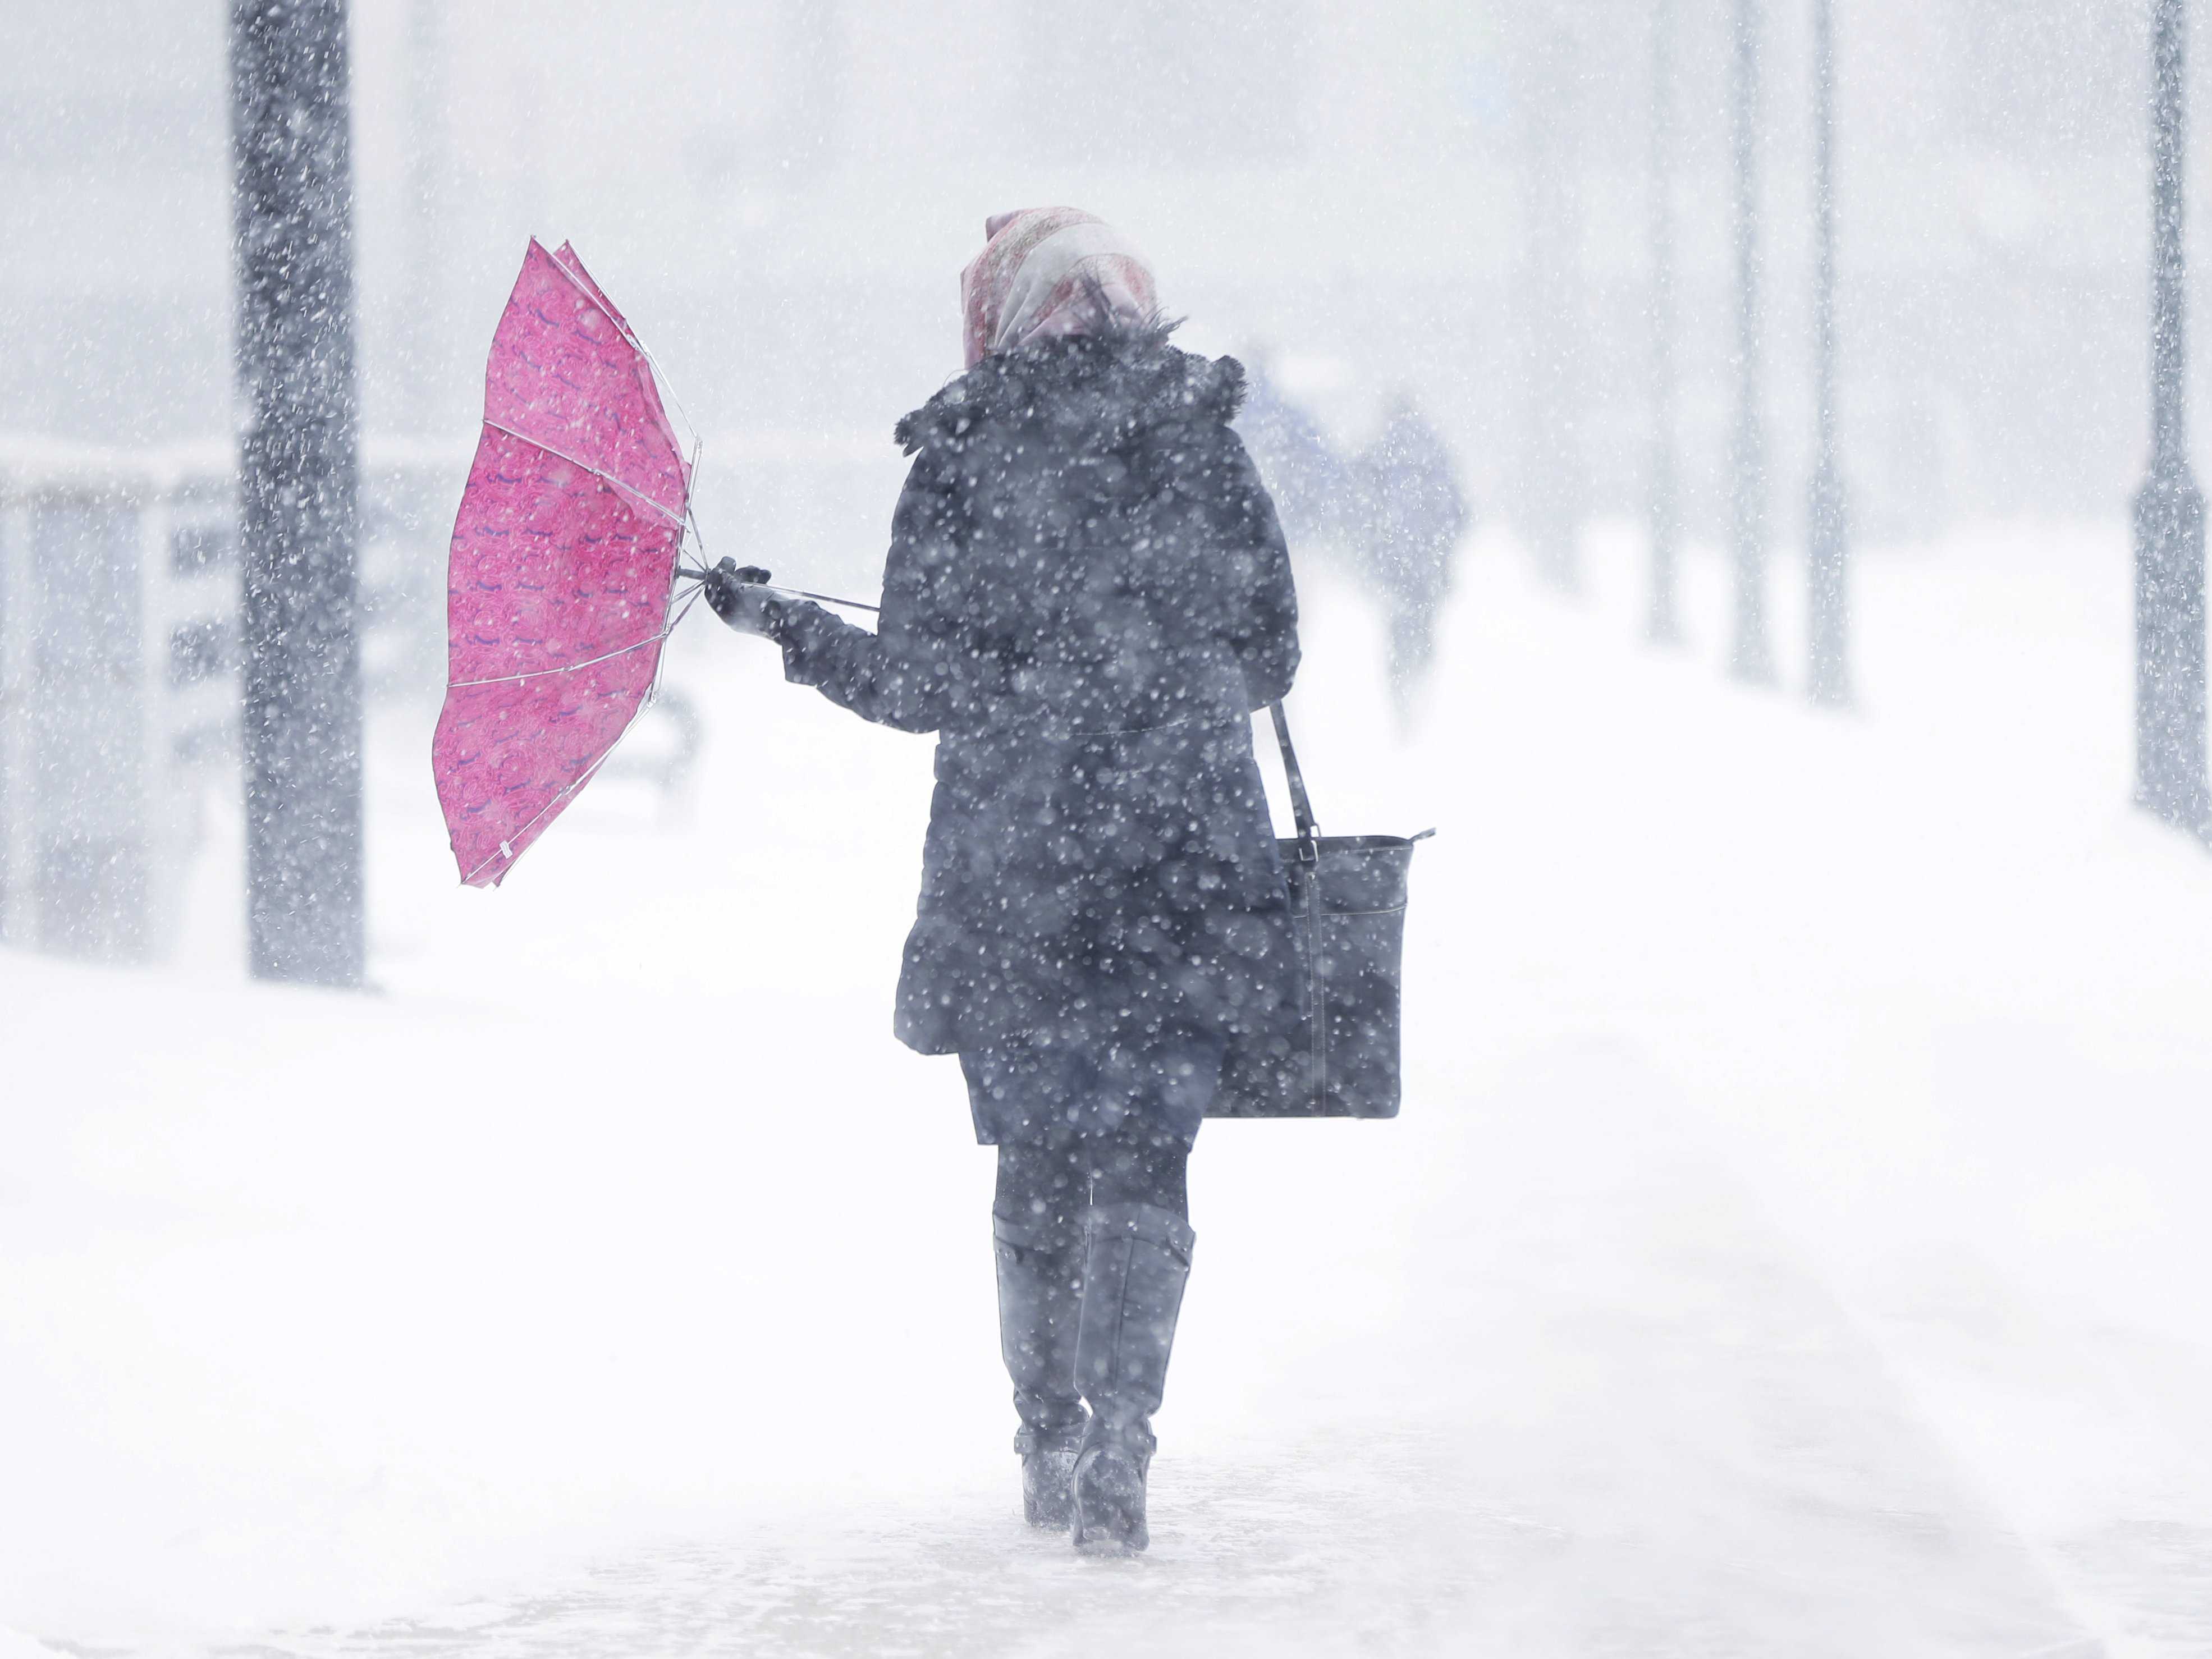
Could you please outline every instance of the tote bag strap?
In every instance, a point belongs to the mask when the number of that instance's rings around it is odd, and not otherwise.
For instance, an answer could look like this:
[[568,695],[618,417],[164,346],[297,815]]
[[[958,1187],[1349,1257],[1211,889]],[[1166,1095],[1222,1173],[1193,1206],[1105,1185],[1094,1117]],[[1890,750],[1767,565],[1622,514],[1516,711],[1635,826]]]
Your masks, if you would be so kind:
[[1308,933],[1305,953],[1308,981],[1305,989],[1305,1020],[1310,1042],[1310,1067],[1307,1077],[1315,1112],[1325,1114],[1328,1097],[1328,995],[1318,930],[1322,903],[1317,828],[1280,701],[1270,704],[1270,713],[1285,773],[1297,830],[1297,860],[1307,870],[1302,884]]
[[1317,859],[1317,830],[1304,778],[1293,745],[1282,702],[1278,701],[1268,706],[1285,770],[1297,831],[1301,861],[1310,863]]

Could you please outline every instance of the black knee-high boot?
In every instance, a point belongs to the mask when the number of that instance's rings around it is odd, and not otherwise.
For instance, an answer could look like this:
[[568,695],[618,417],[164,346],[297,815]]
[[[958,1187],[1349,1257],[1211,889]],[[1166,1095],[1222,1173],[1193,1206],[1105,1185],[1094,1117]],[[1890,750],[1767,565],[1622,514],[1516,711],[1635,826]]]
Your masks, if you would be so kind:
[[1073,1481],[1075,1545],[1091,1552],[1128,1553],[1146,1548],[1146,1480],[1156,1443],[1149,1419],[1160,1405],[1195,1235],[1187,1221],[1170,1211],[1140,1202],[1094,1206],[1086,1220],[1086,1246],[1076,1359],[1077,1382],[1092,1412],[1076,1462]]
[[1081,1257],[1079,1239],[1066,1229],[994,1216],[1002,1352],[1021,1425],[1014,1443],[1023,1462],[1024,1515],[1032,1526],[1065,1529],[1071,1525],[1073,1473],[1087,1418],[1074,1381],[1080,1294]]

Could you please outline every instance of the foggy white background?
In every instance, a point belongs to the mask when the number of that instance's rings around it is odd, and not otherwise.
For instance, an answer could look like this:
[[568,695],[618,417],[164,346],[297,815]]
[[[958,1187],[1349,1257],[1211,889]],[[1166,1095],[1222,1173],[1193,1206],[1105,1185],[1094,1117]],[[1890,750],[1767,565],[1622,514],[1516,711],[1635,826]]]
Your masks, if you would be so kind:
[[[439,588],[490,336],[528,235],[570,240],[649,342],[706,442],[699,512],[714,549],[868,598],[902,469],[890,427],[958,367],[957,278],[991,211],[1071,201],[1137,239],[1194,348],[1251,355],[1348,451],[1406,388],[1449,441],[1476,515],[1416,722],[1401,732],[1382,690],[1379,623],[1334,548],[1297,546],[1309,661],[1291,706],[1327,828],[1440,835],[1416,860],[1408,948],[1406,1115],[1395,1124],[1216,1124],[1192,1167],[1199,1255],[1156,1468],[1152,1556],[1098,1571],[1022,1533],[990,1304],[987,1189],[954,1068],[897,1050],[887,1024],[927,806],[927,744],[860,726],[696,617],[669,651],[704,733],[688,787],[603,779],[494,895],[457,890],[425,763],[442,662],[403,659],[372,702],[368,754],[370,995],[341,998],[246,981],[234,770],[196,774],[167,951],[129,968],[0,949],[0,1655],[1048,1652],[2185,1656],[2212,1651],[2212,1237],[2202,1201],[2212,1073],[2212,860],[2131,811],[2127,501],[2147,455],[2146,25],[2136,0],[1838,0],[1842,458],[1856,520],[1852,712],[1803,707],[1802,536],[1811,409],[1807,9],[1768,5],[1762,149],[1775,690],[1725,679],[1724,447],[1731,402],[1724,5],[1675,0],[1686,646],[1644,644],[1650,7],[1635,4],[705,3],[356,0],[353,70],[364,433],[453,471],[384,553]],[[0,451],[105,468],[228,441],[230,284],[224,9],[204,0],[0,1]],[[1529,526],[1562,488],[1586,568],[1572,600],[1533,580]],[[1547,214],[1571,226],[1566,299],[1529,252]],[[1566,465],[1537,435],[1564,398]],[[2190,209],[2211,176],[2196,124]]]
[[[1322,412],[1356,427],[1381,386],[1412,384],[1461,443],[1480,495],[1504,506],[1522,465],[1530,356],[1561,344],[1533,339],[1528,221],[1553,198],[1576,215],[1586,338],[1573,342],[1589,509],[1627,511],[1640,500],[1650,7],[1609,0],[1573,8],[1401,3],[1374,7],[1010,3],[637,5],[363,0],[353,9],[362,342],[370,431],[471,433],[483,343],[527,234],[568,236],[642,316],[705,427],[872,434],[957,366],[950,294],[989,210],[1066,197],[1127,227],[1175,277],[1171,296],[1210,343],[1314,357]],[[2143,450],[2144,25],[2133,0],[1868,0],[1838,9],[1845,441],[1873,528],[1925,534],[1966,514],[2109,511]],[[102,443],[200,437],[227,426],[229,258],[222,9],[190,0],[94,0],[69,8],[15,7],[5,66],[8,261],[0,295],[17,347],[0,372],[13,425]],[[1692,514],[1715,523],[1728,392],[1725,6],[1677,0],[1674,48],[1686,482]],[[1804,7],[1778,4],[1767,15],[1763,159],[1777,529],[1790,538],[1805,463],[1809,143]]]

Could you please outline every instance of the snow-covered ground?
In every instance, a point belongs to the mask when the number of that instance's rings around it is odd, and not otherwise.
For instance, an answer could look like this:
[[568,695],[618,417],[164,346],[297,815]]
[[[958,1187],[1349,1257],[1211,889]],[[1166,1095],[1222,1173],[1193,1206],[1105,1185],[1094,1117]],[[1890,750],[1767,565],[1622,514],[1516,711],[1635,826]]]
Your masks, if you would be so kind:
[[[2212,858],[2128,809],[2128,576],[2120,530],[1994,527],[1933,552],[1870,555],[1856,590],[1860,710],[1836,717],[1725,681],[1718,566],[1692,562],[1689,652],[1644,647],[1632,539],[1598,536],[1581,605],[1538,592],[1503,543],[1473,545],[1425,721],[1400,741],[1376,677],[1375,623],[1325,577],[1309,580],[1309,670],[1292,710],[1328,828],[1442,833],[1419,855],[1408,948],[1408,1105],[1395,1124],[1231,1123],[1207,1129],[1192,1171],[1200,1248],[1154,1474],[1155,1548],[1139,1563],[1089,1563],[1019,1524],[987,1243],[990,1156],[970,1145],[957,1067],[898,1049],[887,1024],[927,805],[928,747],[782,687],[766,650],[693,623],[672,671],[708,711],[708,748],[687,809],[604,779],[494,895],[457,890],[427,782],[427,713],[386,721],[373,755],[374,996],[340,997],[241,982],[225,837],[210,843],[191,946],[176,969],[132,975],[0,954],[9,1091],[0,1127],[0,1652],[115,1655],[1268,1654],[2185,1656],[2212,1650]],[[1778,635],[1801,614],[1788,570],[1777,573]]]

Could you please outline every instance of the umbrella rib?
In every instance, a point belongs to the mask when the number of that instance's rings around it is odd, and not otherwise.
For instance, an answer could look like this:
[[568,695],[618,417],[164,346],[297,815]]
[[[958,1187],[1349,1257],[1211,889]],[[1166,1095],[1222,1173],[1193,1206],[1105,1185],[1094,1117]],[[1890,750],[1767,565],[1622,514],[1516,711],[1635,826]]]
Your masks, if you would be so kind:
[[[550,800],[539,812],[501,839],[499,848],[461,878],[465,886],[502,856],[508,859],[510,866],[520,860],[520,853],[509,851],[514,841],[561,806],[565,800],[578,793],[593,777],[635,724],[640,708],[626,721],[623,730],[586,771]],[[703,585],[689,594],[678,615],[658,636],[606,654],[615,656],[665,639],[672,634],[703,590]],[[590,663],[580,663],[567,668],[544,671],[510,678],[523,680],[545,674],[570,672],[570,668],[587,666]],[[507,683],[503,680],[483,680],[448,684],[477,685]],[[659,675],[657,671],[653,692],[657,692]],[[603,657],[591,659],[595,662],[608,659]]]
[[448,690],[516,683],[576,671],[665,641],[674,629],[672,625],[645,639],[581,661],[538,671],[530,671],[513,675],[458,682],[448,681]]
[[698,430],[675,393],[659,362],[632,326],[611,309],[610,304],[592,291],[591,285],[563,263],[556,252],[548,251],[547,260],[612,323],[627,343],[645,357],[659,383],[667,385],[670,398],[683,415],[696,444],[699,439]]
[[[603,765],[635,724],[641,709],[634,712],[622,730],[586,771],[556,795],[539,812],[501,839],[499,850],[484,860],[461,879],[465,886],[501,856],[507,857],[511,864],[519,861],[520,853],[509,851],[515,839],[526,833],[539,822],[559,808],[565,800],[580,792]],[[695,590],[676,617],[657,638],[665,640],[682,621],[699,595]],[[500,680],[459,683],[465,684],[499,684]],[[622,650],[631,650],[654,641],[648,640]],[[658,690],[658,672],[653,690]],[[542,672],[561,672],[568,670],[553,670]],[[514,678],[522,678],[537,677],[527,675]],[[590,665],[579,663],[576,667]],[[608,655],[623,654],[620,651]]]
[[626,342],[642,353],[645,348],[626,320],[615,313],[605,301],[574,271],[570,270],[555,251],[547,251],[547,260],[612,323]]
[[461,879],[465,885],[503,855],[512,862],[519,861],[520,854],[511,850],[514,842],[555,811],[568,798],[580,790],[604,763],[635,720],[634,714],[632,720],[586,771],[559,793],[530,819],[501,839],[498,851],[489,856]]
[[685,522],[684,516],[672,511],[643,492],[623,480],[575,457],[556,448],[540,440],[496,422],[488,416],[483,417],[483,425],[536,447],[632,495],[681,527]]

